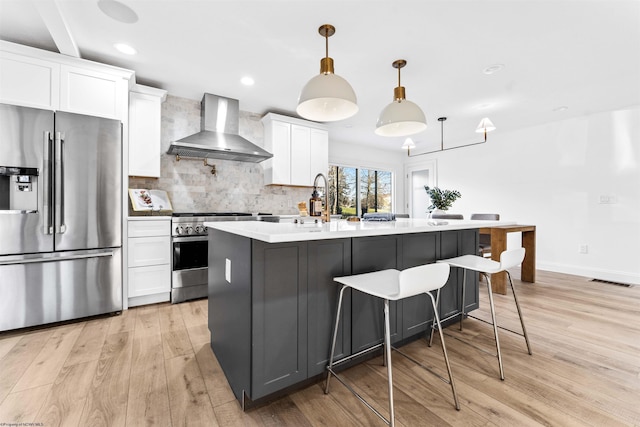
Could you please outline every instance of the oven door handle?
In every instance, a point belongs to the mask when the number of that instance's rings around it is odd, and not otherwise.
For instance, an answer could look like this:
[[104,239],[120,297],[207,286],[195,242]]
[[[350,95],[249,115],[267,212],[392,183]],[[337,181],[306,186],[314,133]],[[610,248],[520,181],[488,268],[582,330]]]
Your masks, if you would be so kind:
[[187,242],[204,241],[205,241],[209,238],[206,236],[173,236],[171,240],[175,243]]

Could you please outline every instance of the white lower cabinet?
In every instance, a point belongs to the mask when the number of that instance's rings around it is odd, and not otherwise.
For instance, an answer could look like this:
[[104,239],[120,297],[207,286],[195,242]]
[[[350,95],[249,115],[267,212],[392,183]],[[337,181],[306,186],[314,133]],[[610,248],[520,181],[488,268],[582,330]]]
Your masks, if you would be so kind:
[[169,301],[171,288],[171,242],[170,217],[141,217],[139,218],[129,218],[128,225],[127,254],[128,303],[129,307],[160,302]]
[[129,238],[129,250],[128,255],[129,267],[141,267],[145,266],[165,264],[170,262],[169,255],[170,236],[153,236],[147,237]]
[[[162,265],[155,265],[142,267],[128,268],[129,298],[140,297],[148,295],[170,292],[170,275],[171,277],[170,265],[166,264]],[[168,297],[162,301],[169,301]],[[129,306],[133,306],[130,302]]]

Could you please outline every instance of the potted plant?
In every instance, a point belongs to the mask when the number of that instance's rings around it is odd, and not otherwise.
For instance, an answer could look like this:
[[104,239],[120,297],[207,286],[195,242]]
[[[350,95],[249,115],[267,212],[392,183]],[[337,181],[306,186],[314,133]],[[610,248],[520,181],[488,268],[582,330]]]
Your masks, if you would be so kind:
[[430,188],[429,186],[425,186],[425,189],[431,200],[431,204],[428,208],[428,212],[430,213],[430,217],[436,210],[447,211],[457,199],[461,197],[461,193],[456,190],[442,190],[437,187]]

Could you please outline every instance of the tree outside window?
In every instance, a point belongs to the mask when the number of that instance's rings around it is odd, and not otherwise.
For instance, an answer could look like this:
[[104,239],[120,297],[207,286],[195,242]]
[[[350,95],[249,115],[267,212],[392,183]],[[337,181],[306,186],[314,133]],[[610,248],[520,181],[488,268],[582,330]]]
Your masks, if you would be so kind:
[[391,172],[336,166],[331,166],[329,172],[329,202],[331,214],[339,214],[345,216],[359,216],[368,212],[392,212],[392,176]]

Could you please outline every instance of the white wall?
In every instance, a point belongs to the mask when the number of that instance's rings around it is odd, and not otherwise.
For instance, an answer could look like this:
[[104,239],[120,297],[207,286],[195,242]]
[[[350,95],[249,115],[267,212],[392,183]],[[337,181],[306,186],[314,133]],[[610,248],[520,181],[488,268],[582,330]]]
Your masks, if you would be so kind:
[[394,211],[400,213],[405,212],[404,205],[404,194],[403,161],[407,151],[399,150],[393,152],[340,141],[332,140],[330,132],[329,151],[329,165],[335,165],[356,167],[388,171],[392,172],[394,177],[393,189],[394,197],[393,207]]
[[[407,165],[436,158],[438,187],[445,189],[458,189],[463,197],[455,202],[450,212],[463,213],[467,219],[472,212],[498,212],[504,220],[537,225],[537,268],[621,282],[640,284],[640,106],[628,109],[599,113],[509,132],[500,132],[500,123],[496,123],[498,130],[489,134],[488,143],[423,156],[406,161]],[[614,204],[600,204],[601,196],[610,197]],[[588,254],[578,254],[579,245],[588,245]],[[509,246],[516,243],[510,238]]]

